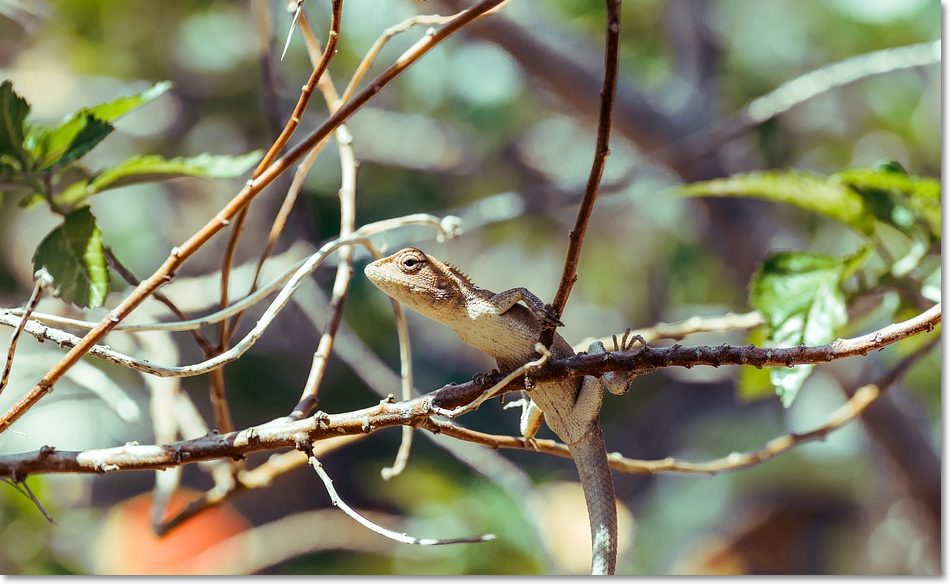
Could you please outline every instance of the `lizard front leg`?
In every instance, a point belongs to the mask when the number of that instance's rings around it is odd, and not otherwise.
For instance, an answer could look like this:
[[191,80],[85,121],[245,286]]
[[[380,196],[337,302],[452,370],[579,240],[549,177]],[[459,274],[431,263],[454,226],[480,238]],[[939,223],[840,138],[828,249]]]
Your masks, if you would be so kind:
[[564,326],[550,307],[546,305],[534,294],[524,287],[514,288],[495,294],[489,301],[494,307],[498,315],[503,314],[520,301],[541,321],[542,325],[553,328],[560,326]]

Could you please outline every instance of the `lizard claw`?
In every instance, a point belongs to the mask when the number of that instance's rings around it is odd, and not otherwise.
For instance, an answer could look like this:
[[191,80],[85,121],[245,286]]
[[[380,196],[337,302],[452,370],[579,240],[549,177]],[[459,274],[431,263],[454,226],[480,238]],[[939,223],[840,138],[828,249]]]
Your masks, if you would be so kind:
[[646,348],[648,345],[644,337],[638,334],[631,335],[631,329],[627,328],[621,338],[619,344],[617,341],[616,335],[613,336],[614,348],[618,351],[629,351],[639,342],[643,348]]
[[483,373],[476,374],[473,378],[473,383],[482,388],[489,387],[491,386],[491,376],[495,372],[487,374]]
[[566,326],[560,321],[556,312],[555,311],[553,306],[549,304],[545,304],[543,307],[543,311],[539,311],[538,317],[542,322],[543,328],[553,328]]

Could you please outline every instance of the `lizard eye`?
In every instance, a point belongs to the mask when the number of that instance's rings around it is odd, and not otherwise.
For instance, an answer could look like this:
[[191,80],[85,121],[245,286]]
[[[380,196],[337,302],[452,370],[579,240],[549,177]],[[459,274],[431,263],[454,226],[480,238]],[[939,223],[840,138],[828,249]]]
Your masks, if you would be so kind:
[[419,268],[422,264],[423,260],[417,257],[408,257],[403,259],[401,263],[402,267],[405,271],[413,271]]

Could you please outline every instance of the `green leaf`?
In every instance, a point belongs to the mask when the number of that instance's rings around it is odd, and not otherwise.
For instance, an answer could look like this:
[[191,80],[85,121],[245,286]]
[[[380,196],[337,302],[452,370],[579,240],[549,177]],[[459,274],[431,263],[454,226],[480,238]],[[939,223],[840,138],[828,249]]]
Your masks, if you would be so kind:
[[21,169],[26,171],[30,166],[30,160],[29,155],[24,145],[24,127],[26,118],[30,110],[28,102],[13,91],[11,80],[5,80],[0,86],[0,162],[4,159],[18,162]]
[[[771,347],[794,347],[802,344],[814,346],[827,343],[835,338],[835,330],[847,322],[847,314],[844,296],[841,290],[841,282],[846,265],[836,258],[802,252],[779,252],[769,256],[754,276],[750,288],[750,304],[763,314],[769,329],[765,345]],[[813,369],[814,365],[799,365],[794,367],[773,367],[770,374],[776,392],[786,407],[791,404],[801,386]]]
[[105,258],[102,237],[93,215],[88,207],[83,207],[66,215],[63,224],[51,231],[42,241],[34,254],[33,261],[34,273],[43,268],[52,276],[57,294],[64,300],[84,308],[94,308],[102,305],[109,290],[109,275]]
[[26,146],[32,151],[38,169],[43,170],[56,165],[65,165],[83,156],[113,131],[113,126],[109,123],[167,92],[171,85],[167,80],[156,84],[141,93],[130,96],[126,96],[104,103],[81,109],[66,117],[60,124],[55,126],[35,125],[30,128],[25,139]]
[[85,110],[81,110],[56,127],[36,125],[32,126],[27,134],[26,143],[33,155],[38,170],[45,170],[57,165],[65,165],[82,157],[98,144],[114,130],[113,126],[107,122],[96,118]]
[[750,197],[788,204],[834,219],[865,235],[873,234],[875,228],[873,215],[862,197],[842,183],[818,175],[796,171],[769,171],[734,175],[730,177],[695,183],[678,188],[675,192],[688,196]]
[[172,86],[171,81],[161,81],[140,93],[129,96],[121,97],[111,101],[86,108],[83,110],[100,120],[111,122],[153,100],[167,92]]
[[185,177],[228,178],[241,175],[253,167],[260,160],[262,153],[259,149],[244,155],[231,156],[203,154],[192,157],[182,157],[167,159],[158,155],[135,156],[101,172],[90,181],[75,183],[56,196],[56,203],[64,205],[77,204],[90,196],[106,190],[129,185]]
[[930,178],[911,176],[899,171],[888,164],[876,170],[859,169],[847,170],[836,174],[832,178],[856,190],[867,202],[872,211],[878,219],[895,227],[906,233],[910,232],[917,223],[922,223],[936,239],[941,239],[941,186],[939,181]]

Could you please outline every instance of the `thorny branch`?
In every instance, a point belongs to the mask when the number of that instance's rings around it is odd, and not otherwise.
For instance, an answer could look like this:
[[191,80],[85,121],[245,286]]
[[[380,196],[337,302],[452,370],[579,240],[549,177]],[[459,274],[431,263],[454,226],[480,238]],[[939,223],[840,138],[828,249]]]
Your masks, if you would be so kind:
[[[395,402],[384,400],[376,406],[339,414],[319,413],[300,421],[277,420],[237,432],[214,434],[164,445],[144,445],[130,444],[120,447],[79,452],[59,451],[49,446],[34,452],[0,456],[0,477],[22,477],[36,473],[102,473],[118,471],[163,469],[206,460],[243,457],[254,452],[296,447],[300,442],[312,443],[329,437],[370,433],[381,428],[405,425],[426,427],[430,417],[439,410],[451,409],[471,402],[483,393],[484,386],[474,382],[449,386],[408,401]],[[692,347],[648,348],[627,352],[615,352],[602,355],[580,355],[550,362],[531,377],[539,380],[582,375],[594,375],[626,365],[645,371],[662,366],[723,365],[784,366],[797,363],[819,363],[850,356],[863,355],[913,335],[931,331],[940,321],[941,312],[938,304],[920,315],[861,337],[840,340],[828,345],[785,349],[769,349],[742,347]],[[510,390],[523,389],[515,382],[509,385]],[[642,352],[648,355],[638,362]]]
[[[828,435],[861,415],[914,365],[935,346],[940,338],[935,338],[900,362],[897,366],[881,379],[858,388],[846,402],[828,417],[824,423],[808,431],[789,433],[770,440],[761,448],[743,453],[735,452],[721,458],[699,463],[669,457],[658,460],[640,460],[628,458],[617,452],[608,454],[608,461],[612,468],[620,472],[636,474],[679,473],[690,474],[715,474],[752,467],[775,457],[803,443],[825,439]],[[427,430],[494,448],[518,449],[541,452],[565,458],[572,458],[568,447],[553,440],[535,439],[530,442],[520,437],[493,435],[467,429],[448,422],[429,418],[422,426]]]

